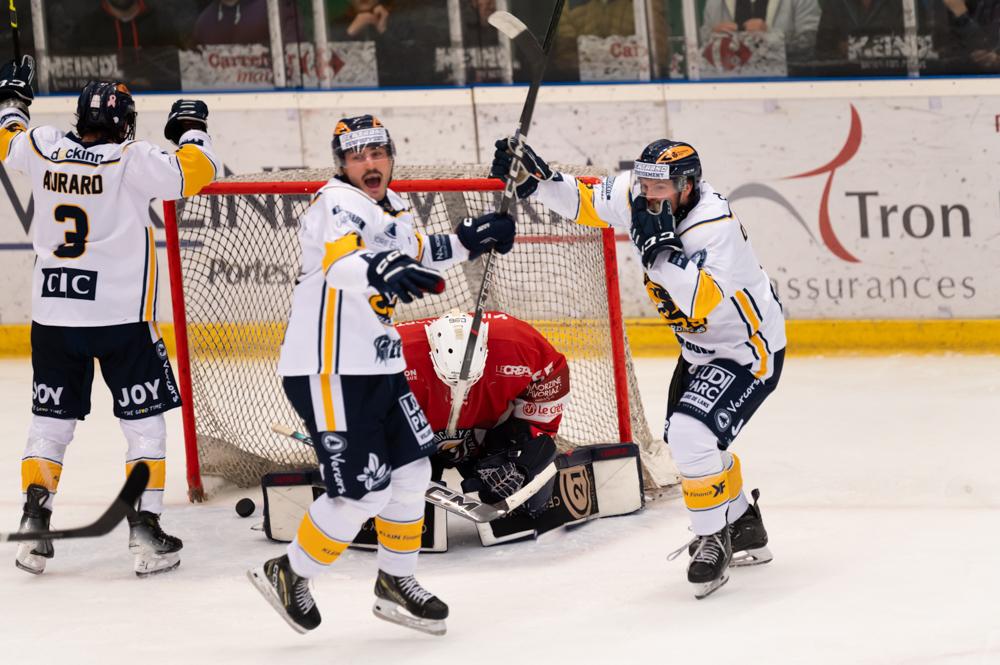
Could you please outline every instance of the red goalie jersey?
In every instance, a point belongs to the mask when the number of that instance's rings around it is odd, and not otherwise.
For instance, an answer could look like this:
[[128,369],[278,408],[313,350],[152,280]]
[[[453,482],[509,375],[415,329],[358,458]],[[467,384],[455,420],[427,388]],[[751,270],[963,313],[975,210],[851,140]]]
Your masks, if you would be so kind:
[[[530,325],[503,312],[486,312],[482,321],[489,324],[487,339],[488,349],[482,377],[471,387],[460,413],[457,427],[461,430],[483,429],[490,430],[509,420],[521,421],[529,426],[532,438],[540,434],[556,435],[570,393],[569,368],[565,357]],[[446,430],[451,408],[451,389],[436,373],[432,362],[430,345],[425,328],[434,318],[397,324],[407,365],[406,377],[433,430],[438,433]],[[464,346],[458,353],[464,353]]]

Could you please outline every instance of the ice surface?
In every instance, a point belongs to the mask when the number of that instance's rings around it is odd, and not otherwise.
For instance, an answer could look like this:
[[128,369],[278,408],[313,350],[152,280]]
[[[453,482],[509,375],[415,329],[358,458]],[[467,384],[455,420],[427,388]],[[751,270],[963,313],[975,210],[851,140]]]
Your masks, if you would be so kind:
[[[179,413],[168,416],[170,432],[166,528],[186,541],[179,571],[143,581],[133,576],[124,526],[102,539],[56,542],[56,557],[39,578],[13,568],[14,545],[0,547],[0,663],[33,665],[103,663],[265,664],[445,663],[672,663],[691,662],[847,664],[1000,664],[1000,510],[999,357],[942,357],[788,358],[781,386],[733,446],[742,459],[747,486],[759,487],[775,560],[766,566],[733,570],[728,584],[708,599],[696,601],[685,579],[683,558],[667,563],[665,554],[687,540],[686,519],[678,498],[656,501],[640,515],[602,520],[526,543],[481,548],[471,526],[453,518],[449,553],[422,556],[418,577],[452,606],[448,636],[435,638],[378,621],[371,613],[374,556],[349,550],[315,586],[324,624],[307,637],[294,634],[246,581],[243,570],[283,550],[249,527],[260,520],[258,493],[229,492],[206,505],[187,505]],[[53,524],[72,527],[94,518],[122,483],[125,444],[98,373],[92,415],[80,425],[68,453]],[[20,513],[19,462],[30,416],[30,363],[0,360],[0,526],[15,530]],[[672,360],[640,359],[636,366],[648,415],[659,432]],[[256,515],[241,520],[232,507],[246,493],[258,502]]]

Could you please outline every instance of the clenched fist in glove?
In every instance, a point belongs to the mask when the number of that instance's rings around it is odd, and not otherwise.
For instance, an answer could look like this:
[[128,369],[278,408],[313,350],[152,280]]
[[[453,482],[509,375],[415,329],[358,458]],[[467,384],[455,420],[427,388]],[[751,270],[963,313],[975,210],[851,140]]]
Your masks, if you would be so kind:
[[1,104],[5,106],[14,105],[20,107],[26,114],[28,106],[33,102],[32,83],[34,79],[35,64],[33,58],[29,55],[24,55],[19,62],[11,61],[0,67],[0,103],[10,100],[12,103]]
[[632,219],[630,234],[632,241],[640,253],[642,262],[646,269],[651,268],[660,253],[682,251],[683,247],[681,242],[674,232],[675,222],[669,202],[661,201],[659,212],[654,213],[649,210],[648,200],[643,196],[637,196],[632,202]]
[[[538,181],[551,179],[555,174],[549,167],[527,144],[522,142],[523,152],[515,190],[518,198],[523,199],[531,195],[537,187]],[[512,138],[498,140],[495,144],[496,149],[490,172],[490,177],[497,178],[506,182],[514,156],[514,142]]]
[[164,130],[164,136],[176,146],[184,132],[193,129],[207,131],[207,119],[209,112],[205,102],[198,100],[187,100],[181,99],[174,102],[171,108]]
[[460,242],[470,253],[469,259],[472,260],[493,249],[502,254],[509,252],[513,246],[516,230],[513,218],[509,215],[497,213],[490,213],[476,218],[464,218],[455,230]]
[[442,293],[445,287],[445,281],[436,270],[424,266],[413,258],[396,250],[376,253],[371,259],[367,272],[369,284],[386,297],[397,296],[405,303],[410,303],[415,299],[421,299],[427,292]]

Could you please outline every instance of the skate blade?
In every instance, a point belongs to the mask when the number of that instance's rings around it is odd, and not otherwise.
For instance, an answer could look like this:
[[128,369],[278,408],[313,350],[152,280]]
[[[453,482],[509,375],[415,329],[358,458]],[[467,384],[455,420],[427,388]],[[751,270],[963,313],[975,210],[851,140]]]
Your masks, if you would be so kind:
[[149,558],[142,558],[142,555],[136,557],[134,564],[134,569],[135,573],[138,577],[143,578],[172,571],[179,567],[180,563],[180,559],[179,554],[173,553],[169,553]]
[[432,635],[441,636],[446,633],[446,625],[444,620],[421,619],[412,615],[401,606],[391,601],[379,598],[373,606],[373,612],[375,616],[386,621]]
[[34,542],[26,542],[19,546],[15,561],[15,566],[20,569],[31,574],[39,575],[44,572],[48,558],[52,558],[52,554],[48,552],[37,552],[34,548],[39,544]]
[[729,576],[724,573],[719,579],[704,583],[693,583],[695,590],[695,598],[700,600],[710,595],[728,582]]
[[25,557],[20,557],[15,560],[15,566],[19,569],[34,575],[40,575],[44,572],[46,559],[42,557],[38,557],[34,555],[28,555]]
[[291,628],[300,634],[305,634],[309,632],[309,629],[299,625],[289,616],[279,599],[277,593],[265,574],[262,566],[247,571],[247,577],[272,607],[285,621]]
[[730,567],[744,567],[764,564],[769,562],[773,559],[773,555],[767,547],[756,548],[738,552],[734,552]]

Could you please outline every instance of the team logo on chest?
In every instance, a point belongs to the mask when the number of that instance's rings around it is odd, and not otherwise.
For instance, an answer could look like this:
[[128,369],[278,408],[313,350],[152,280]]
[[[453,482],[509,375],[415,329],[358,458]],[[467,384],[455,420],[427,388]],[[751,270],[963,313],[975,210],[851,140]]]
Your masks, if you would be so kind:
[[384,295],[376,293],[369,298],[369,304],[381,324],[388,326],[393,324],[394,308],[397,301],[395,296],[388,300]]

